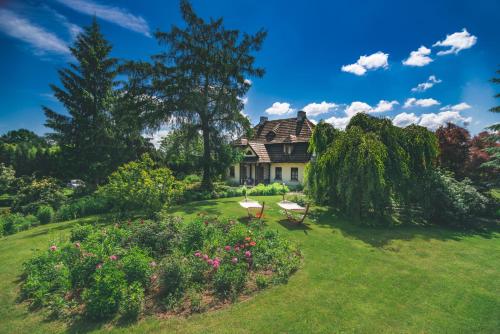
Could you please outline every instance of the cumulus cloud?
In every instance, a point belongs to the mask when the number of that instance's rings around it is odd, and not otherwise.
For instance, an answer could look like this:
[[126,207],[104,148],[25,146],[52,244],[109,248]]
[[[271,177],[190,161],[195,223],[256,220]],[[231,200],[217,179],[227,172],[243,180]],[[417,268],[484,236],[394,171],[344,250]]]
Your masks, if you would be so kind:
[[440,51],[437,53],[438,55],[457,54],[461,51],[470,48],[475,45],[477,41],[477,37],[470,34],[465,28],[460,32],[456,32],[450,35],[447,35],[445,39],[441,41],[436,42],[433,46],[434,47],[438,46],[448,48],[447,50]]
[[283,115],[288,114],[294,112],[294,109],[292,109],[290,104],[285,102],[274,102],[273,105],[265,110],[266,113],[272,115]]
[[334,103],[329,103],[325,101],[324,101],[320,103],[311,103],[305,106],[303,109],[307,114],[307,115],[312,117],[320,115],[326,113],[328,113],[330,110],[335,109],[339,106],[338,105]]
[[325,121],[331,124],[335,127],[340,129],[344,129],[347,125],[353,116],[359,113],[377,113],[391,111],[395,105],[400,104],[396,101],[380,100],[377,105],[373,107],[368,104],[364,102],[358,101],[353,102],[344,109],[345,116],[339,117],[334,116],[327,119]]
[[443,112],[425,114],[421,115],[420,118],[419,125],[426,127],[431,130],[435,130],[439,127],[449,122],[456,124],[462,123],[464,126],[468,125],[471,121],[471,117],[464,117],[457,111],[441,111]]
[[433,75],[431,75],[426,82],[421,83],[417,85],[417,87],[412,88],[411,91],[414,92],[423,92],[433,87],[434,85],[442,82],[442,80],[438,79]]
[[95,16],[101,19],[112,23],[132,31],[137,32],[151,38],[150,27],[144,18],[132,14],[125,9],[101,4],[87,0],[56,0],[60,3],[74,10],[84,14]]
[[9,10],[5,9],[0,9],[0,30],[9,36],[20,40],[30,45],[36,54],[41,54],[50,53],[66,55],[70,54],[68,47],[64,41],[54,34],[37,25]]
[[433,61],[434,60],[428,56],[432,53],[430,49],[425,47],[426,46],[422,46],[416,51],[412,51],[407,59],[402,62],[404,65],[408,66],[412,66],[421,67],[427,65]]
[[403,108],[409,108],[417,106],[420,107],[428,107],[441,104],[440,103],[440,102],[432,98],[420,99],[412,98],[408,98],[405,102]]
[[417,124],[420,118],[413,113],[408,113],[404,112],[395,116],[393,120],[392,121],[394,125],[401,127],[405,127],[412,124]]
[[368,70],[375,70],[379,68],[388,68],[388,58],[389,54],[380,51],[368,56],[364,55],[359,58],[356,63],[347,65],[343,65],[341,68],[342,71],[354,74],[360,76],[364,75]]
[[440,110],[445,111],[461,111],[472,108],[470,105],[464,102],[454,105],[448,105],[441,108],[440,109]]

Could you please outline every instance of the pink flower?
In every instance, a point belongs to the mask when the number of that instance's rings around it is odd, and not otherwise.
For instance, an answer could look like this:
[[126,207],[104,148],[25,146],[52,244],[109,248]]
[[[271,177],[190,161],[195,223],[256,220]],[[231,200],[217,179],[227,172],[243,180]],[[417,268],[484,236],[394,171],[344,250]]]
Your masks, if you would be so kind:
[[252,241],[248,244],[253,247],[254,246],[256,245],[256,242],[254,241]]
[[57,246],[56,245],[52,245],[51,247],[50,245],[50,250],[52,251],[56,251],[57,250]]
[[237,246],[233,249],[237,252],[239,252],[240,251],[240,247],[238,246]]
[[207,262],[209,265],[213,265],[214,261],[212,259],[208,259]]
[[245,241],[250,241],[251,239],[251,237],[245,237]]
[[234,265],[235,264],[238,262],[238,258],[237,257],[233,257],[231,261]]
[[117,256],[115,255],[111,255],[109,258],[110,260],[115,261],[117,260]]
[[80,246],[81,246],[79,242],[77,242],[74,244],[76,248],[80,248]]
[[203,258],[206,262],[209,258],[208,255],[204,254],[203,257]]
[[195,252],[194,256],[199,257],[201,257],[201,252],[197,251],[198,252]]
[[155,261],[151,261],[153,262],[150,262],[150,266],[152,267],[156,267],[157,263]]
[[245,254],[245,256],[248,258],[252,256],[250,255],[252,255],[250,251],[246,251]]
[[214,261],[213,262],[213,267],[214,269],[218,269],[220,265],[220,262],[216,260]]
[[231,250],[231,246],[227,245],[226,244],[225,249],[226,251],[230,251]]
[[96,269],[101,269],[102,268],[102,264],[100,263],[96,265]]

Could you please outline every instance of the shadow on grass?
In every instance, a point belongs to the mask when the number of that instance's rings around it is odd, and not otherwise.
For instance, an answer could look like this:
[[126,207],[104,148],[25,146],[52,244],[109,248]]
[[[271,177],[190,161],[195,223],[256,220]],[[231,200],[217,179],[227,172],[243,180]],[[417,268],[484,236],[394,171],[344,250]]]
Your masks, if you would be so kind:
[[[212,200],[208,200],[204,201],[200,201],[177,205],[170,208],[168,210],[169,213],[184,212],[182,213],[191,214],[196,213],[202,211],[207,214],[218,214],[219,210],[215,207],[217,206],[217,202]],[[204,208],[200,211],[200,209],[202,206]]]
[[498,225],[480,229],[481,230],[466,229],[462,229],[429,225],[425,226],[406,224],[394,226],[389,225],[373,227],[367,226],[363,224],[341,216],[338,211],[326,208],[316,208],[310,213],[310,218],[316,225],[340,230],[345,236],[360,240],[374,247],[383,247],[395,240],[401,240],[408,241],[417,237],[426,240],[453,240],[457,241],[465,237],[478,236],[488,239],[495,237],[495,233],[499,233],[500,229]]
[[303,230],[306,235],[308,234],[308,230],[312,230],[311,229],[306,222],[300,223],[298,223],[292,222],[287,219],[282,219],[278,221],[278,224],[289,230]]

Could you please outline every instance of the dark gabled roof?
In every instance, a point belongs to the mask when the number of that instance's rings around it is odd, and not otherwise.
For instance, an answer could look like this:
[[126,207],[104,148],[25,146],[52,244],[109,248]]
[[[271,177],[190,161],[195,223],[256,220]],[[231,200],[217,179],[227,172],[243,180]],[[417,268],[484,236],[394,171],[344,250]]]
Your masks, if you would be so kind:
[[[273,120],[265,120],[254,127],[253,132],[253,136],[249,138],[242,137],[233,142],[233,145],[242,146],[250,146],[258,157],[258,162],[306,162],[310,160],[310,155],[307,151],[308,143],[313,131],[315,125],[306,118],[304,113],[304,118],[292,118]],[[292,153],[288,155],[283,152],[283,145],[278,144],[288,144],[290,143],[295,144]]]
[[266,143],[301,142],[308,142],[311,137],[314,128],[314,124],[306,118],[302,120],[298,120],[297,118],[289,118],[287,119],[283,119],[267,121],[261,123],[254,127],[254,134],[251,140]]

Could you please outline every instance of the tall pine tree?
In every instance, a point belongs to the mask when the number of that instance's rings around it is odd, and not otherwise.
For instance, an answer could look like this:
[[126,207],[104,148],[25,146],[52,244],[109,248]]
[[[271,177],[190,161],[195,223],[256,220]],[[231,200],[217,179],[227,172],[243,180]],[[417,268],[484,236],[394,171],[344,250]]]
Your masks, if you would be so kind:
[[132,64],[136,71],[150,77],[146,82],[145,97],[149,96],[155,106],[155,113],[148,115],[152,126],[158,127],[165,124],[182,127],[188,123],[190,128],[201,133],[203,145],[203,185],[210,190],[221,159],[219,152],[226,152],[229,135],[239,134],[250,125],[248,119],[240,112],[243,108],[242,98],[251,87],[247,77],[262,77],[264,70],[255,66],[253,53],[261,48],[266,32],[260,31],[254,35],[242,34],[237,30],[229,30],[224,27],[222,19],[211,19],[207,22],[195,14],[189,1],[181,0],[181,13],[186,25],[183,29],[174,25],[169,32],[157,32],[156,37],[159,43],[166,46],[166,51],[153,57],[153,64]]
[[[489,140],[491,146],[484,150],[490,155],[490,160],[482,165],[487,168],[493,168],[497,170],[500,169],[500,123],[495,123],[487,128],[493,132],[488,138],[488,142]],[[490,111],[496,113],[500,113],[500,105],[490,109]],[[496,84],[500,84],[500,77],[495,77],[490,80]],[[500,98],[500,93],[495,95],[496,98]],[[495,72],[500,75],[500,69]],[[496,182],[499,183],[500,181],[498,176]]]
[[69,115],[60,114],[47,107],[42,107],[47,118],[46,126],[54,130],[49,136],[60,144],[61,151],[61,157],[67,172],[67,177],[74,177],[81,178],[92,184],[99,184],[120,162],[119,151],[114,143],[115,131],[112,114],[117,99],[115,79],[117,75],[117,60],[109,56],[112,48],[101,33],[95,17],[92,24],[79,35],[70,50],[77,63],[69,63],[69,67],[58,71],[62,87],[54,85],[50,86],[55,96],[65,107]]

